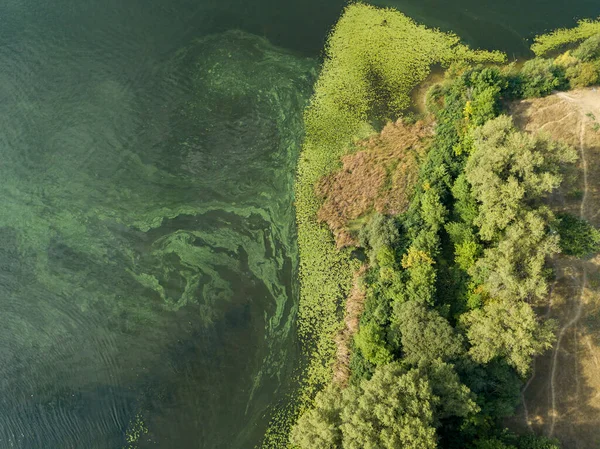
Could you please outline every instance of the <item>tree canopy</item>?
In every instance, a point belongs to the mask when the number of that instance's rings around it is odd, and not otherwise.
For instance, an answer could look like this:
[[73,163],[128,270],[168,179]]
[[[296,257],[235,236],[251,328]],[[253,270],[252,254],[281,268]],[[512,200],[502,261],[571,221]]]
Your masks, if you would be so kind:
[[480,309],[476,309],[462,316],[461,321],[466,329],[466,334],[471,346],[469,353],[476,362],[487,363],[494,359],[499,357],[503,358],[523,376],[529,373],[533,356],[540,354],[551,347],[555,338],[554,331],[554,323],[550,321],[543,323],[539,320],[530,305],[524,302],[518,302],[491,300]]
[[292,443],[302,449],[361,449],[370,448],[393,449],[437,449],[436,427],[440,424],[438,419],[453,416],[467,416],[478,410],[471,393],[459,380],[451,365],[440,362],[436,362],[430,365],[409,369],[398,363],[393,363],[379,367],[370,380],[365,380],[358,386],[350,386],[342,392],[335,387],[331,387],[318,394],[313,408],[301,416],[292,434]]

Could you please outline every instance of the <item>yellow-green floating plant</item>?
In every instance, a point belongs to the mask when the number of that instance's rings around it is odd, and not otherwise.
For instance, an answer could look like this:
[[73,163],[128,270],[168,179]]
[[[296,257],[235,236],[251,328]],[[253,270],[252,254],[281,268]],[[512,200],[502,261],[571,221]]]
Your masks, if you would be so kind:
[[566,28],[558,29],[546,34],[534,37],[534,42],[531,49],[537,57],[542,57],[555,50],[560,49],[566,45],[580,42],[596,34],[600,34],[600,20],[592,20],[587,19],[579,21],[577,26],[572,28]]

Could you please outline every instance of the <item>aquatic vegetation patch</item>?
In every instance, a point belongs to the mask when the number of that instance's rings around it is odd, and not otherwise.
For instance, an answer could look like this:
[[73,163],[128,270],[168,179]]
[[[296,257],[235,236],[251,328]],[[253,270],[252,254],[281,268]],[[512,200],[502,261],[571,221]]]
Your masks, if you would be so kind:
[[595,20],[585,19],[579,21],[577,26],[572,28],[564,28],[558,29],[546,34],[540,35],[535,37],[531,49],[537,57],[542,57],[554,51],[559,50],[567,45],[579,43],[595,35],[600,33],[600,20]]

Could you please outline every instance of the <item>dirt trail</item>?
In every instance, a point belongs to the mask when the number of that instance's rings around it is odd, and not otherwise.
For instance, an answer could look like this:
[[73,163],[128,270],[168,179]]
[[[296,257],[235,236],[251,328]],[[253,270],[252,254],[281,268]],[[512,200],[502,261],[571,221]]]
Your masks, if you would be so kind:
[[[551,381],[551,402],[552,406],[551,415],[551,422],[548,434],[553,436],[558,415],[558,411],[556,407],[556,390],[555,383],[558,364],[558,355],[560,351],[562,341],[567,330],[578,323],[581,319],[583,308],[585,290],[587,286],[587,270],[585,264],[582,264],[582,276],[580,284],[580,289],[575,316],[560,329],[554,350],[552,362]],[[558,93],[557,96],[573,104],[579,113],[580,117],[579,148],[584,185],[583,194],[580,204],[580,218],[586,218],[585,213],[586,203],[589,191],[587,167],[587,160],[585,148],[585,134],[586,130],[585,113],[586,103],[580,104],[577,100],[565,93]]]
[[[510,423],[512,427],[558,437],[566,448],[591,449],[600,447],[600,367],[598,362],[600,355],[600,309],[598,290],[600,283],[600,258],[580,260],[559,255],[553,262],[557,276],[550,292],[546,316],[559,321],[557,340],[553,350],[535,361],[533,374],[522,391],[523,406],[520,421]],[[560,190],[552,199],[552,206],[555,210],[566,211],[587,219],[596,225],[600,203],[600,125],[595,117],[600,118],[600,92],[590,89],[555,94],[547,98],[524,101],[512,105],[511,112],[518,126],[530,132],[543,131],[578,148],[580,155],[578,167],[567,175]]]

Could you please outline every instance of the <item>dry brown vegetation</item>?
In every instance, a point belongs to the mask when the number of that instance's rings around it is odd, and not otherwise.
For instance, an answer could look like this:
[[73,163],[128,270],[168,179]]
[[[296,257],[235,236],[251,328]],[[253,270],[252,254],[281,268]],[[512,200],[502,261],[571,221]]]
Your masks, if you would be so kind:
[[364,263],[358,271],[354,273],[353,284],[345,305],[344,326],[342,330],[338,333],[335,339],[336,347],[337,348],[333,371],[333,381],[343,386],[347,385],[350,375],[350,367],[351,345],[352,339],[358,330],[360,317],[364,309],[365,294],[365,290],[360,281],[361,277],[367,270],[367,265]]
[[[530,430],[559,438],[565,448],[594,449],[600,446],[600,256],[585,260],[559,256],[552,260],[556,275],[546,310],[542,310],[546,317],[556,319],[560,324],[554,349],[536,359],[533,374],[523,391],[523,402],[519,416],[511,424],[515,429]],[[593,89],[584,89],[516,103],[510,109],[517,125],[530,132],[546,131],[554,138],[567,142],[580,151],[580,160],[577,167],[567,175],[562,187],[552,198],[552,207],[558,211],[567,211],[587,219],[596,226],[600,226],[600,117],[600,92]]]
[[316,188],[316,194],[325,200],[318,213],[319,220],[328,224],[334,234],[338,248],[355,244],[355,238],[349,228],[350,223],[374,211],[385,214],[397,214],[405,211],[418,176],[419,162],[423,156],[433,132],[432,122],[420,121],[414,124],[406,124],[400,120],[386,125],[381,133],[358,144],[359,150],[342,158],[342,169],[320,180]]

